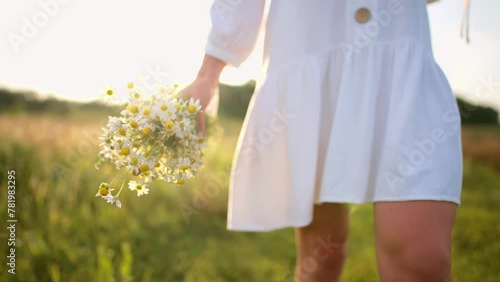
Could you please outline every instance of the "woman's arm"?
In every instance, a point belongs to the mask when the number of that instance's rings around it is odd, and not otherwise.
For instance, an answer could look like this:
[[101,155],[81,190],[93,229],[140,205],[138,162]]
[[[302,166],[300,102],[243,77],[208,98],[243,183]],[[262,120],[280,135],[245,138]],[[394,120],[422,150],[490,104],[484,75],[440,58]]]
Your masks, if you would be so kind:
[[[237,68],[250,55],[257,41],[263,18],[265,4],[265,0],[238,0],[234,1],[216,0],[212,3],[211,12],[212,27],[208,36],[204,58],[195,80],[182,91],[183,95],[189,98],[199,99],[203,109],[206,109],[212,99],[218,92],[218,84],[221,72],[227,64]],[[198,114],[198,129],[202,135],[205,129],[205,122],[203,114]]]
[[208,81],[206,82],[215,85],[217,85],[222,71],[226,65],[225,62],[210,55],[205,54],[202,64],[198,72],[196,79],[203,80]]
[[215,0],[211,7],[210,13],[212,25],[204,52],[225,62],[229,65],[239,67],[248,57],[254,48],[259,36],[263,21],[266,0]]

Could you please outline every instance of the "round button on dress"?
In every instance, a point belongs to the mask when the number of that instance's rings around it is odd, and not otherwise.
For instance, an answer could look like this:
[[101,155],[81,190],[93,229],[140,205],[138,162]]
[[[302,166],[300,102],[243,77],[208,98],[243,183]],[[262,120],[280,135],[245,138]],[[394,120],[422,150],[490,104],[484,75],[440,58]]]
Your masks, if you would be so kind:
[[365,23],[370,20],[371,15],[370,11],[366,8],[359,8],[356,12],[355,14],[355,18],[357,22],[361,23]]
[[206,53],[236,67],[240,66],[251,53],[259,37],[265,38],[264,45],[262,76],[258,81],[245,118],[236,149],[229,182],[228,230],[265,231],[288,227],[304,227],[312,221],[314,205],[327,202],[344,203],[370,203],[384,201],[436,200],[460,203],[462,172],[462,156],[460,134],[460,117],[457,104],[445,75],[435,61],[432,52],[426,5],[426,1],[400,0],[361,1],[344,0],[328,1],[273,0],[266,14],[264,0],[241,0],[232,7],[215,0],[211,10],[212,26],[205,49]]

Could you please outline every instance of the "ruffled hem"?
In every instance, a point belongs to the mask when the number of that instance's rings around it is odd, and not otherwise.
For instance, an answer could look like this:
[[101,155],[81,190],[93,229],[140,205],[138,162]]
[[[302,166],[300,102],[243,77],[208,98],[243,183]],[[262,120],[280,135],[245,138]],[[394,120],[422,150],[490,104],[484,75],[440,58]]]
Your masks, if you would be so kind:
[[272,64],[265,79],[258,87],[250,105],[239,140],[231,178],[228,218],[228,228],[251,230],[270,230],[310,221],[314,203],[347,200],[351,203],[368,203],[380,199],[417,200],[446,199],[459,204],[461,188],[462,164],[460,133],[460,121],[457,104],[444,74],[434,60],[431,51],[411,38],[392,42],[375,42],[348,57],[340,46],[333,46],[323,53],[304,57],[276,69]]

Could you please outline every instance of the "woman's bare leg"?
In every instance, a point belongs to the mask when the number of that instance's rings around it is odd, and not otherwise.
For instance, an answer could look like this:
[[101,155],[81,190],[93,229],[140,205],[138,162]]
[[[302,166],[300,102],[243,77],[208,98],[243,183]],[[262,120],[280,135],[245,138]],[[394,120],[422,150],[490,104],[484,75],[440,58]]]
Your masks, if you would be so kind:
[[347,253],[347,242],[349,219],[349,210],[347,204],[327,203],[314,206],[314,215],[312,223],[305,227],[295,229],[295,233],[297,249],[297,264],[295,270],[295,281],[300,282],[339,281],[343,266]]
[[403,281],[407,282],[420,281],[430,282],[434,281],[439,282],[451,281],[451,238],[452,228],[455,217],[457,205],[451,202],[441,201],[406,201],[402,202],[378,202],[374,204],[375,228],[377,259],[381,282]]

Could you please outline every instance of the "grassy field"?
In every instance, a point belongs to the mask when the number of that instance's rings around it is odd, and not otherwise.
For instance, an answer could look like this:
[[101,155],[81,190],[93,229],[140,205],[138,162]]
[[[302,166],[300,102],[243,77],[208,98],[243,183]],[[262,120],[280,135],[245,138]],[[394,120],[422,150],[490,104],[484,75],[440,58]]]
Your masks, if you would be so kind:
[[[292,281],[295,258],[293,229],[286,229],[265,233],[233,232],[226,231],[227,183],[233,152],[241,124],[239,119],[221,118],[222,132],[206,151],[206,167],[194,182],[184,187],[156,184],[148,196],[139,198],[127,190],[120,197],[124,208],[120,210],[93,196],[101,180],[111,180],[114,174],[113,168],[105,167],[100,172],[94,169],[98,147],[96,142],[101,120],[63,119],[54,117],[17,115],[0,117],[0,167],[1,191],[0,215],[2,222],[0,251],[2,267],[0,281],[256,281]],[[482,128],[464,128],[464,150],[467,154],[464,170],[462,205],[459,209],[453,236],[453,281],[498,281],[500,274],[500,175],[498,171],[500,140],[500,132]],[[343,276],[343,281],[378,281],[374,246],[372,205],[358,205],[351,208],[350,253]],[[10,275],[5,271],[9,231],[5,228],[7,216],[6,200],[7,170],[16,170],[16,275]]]

